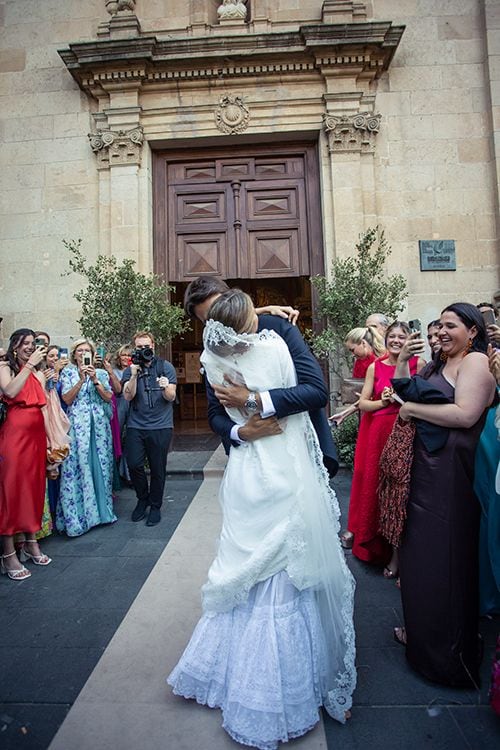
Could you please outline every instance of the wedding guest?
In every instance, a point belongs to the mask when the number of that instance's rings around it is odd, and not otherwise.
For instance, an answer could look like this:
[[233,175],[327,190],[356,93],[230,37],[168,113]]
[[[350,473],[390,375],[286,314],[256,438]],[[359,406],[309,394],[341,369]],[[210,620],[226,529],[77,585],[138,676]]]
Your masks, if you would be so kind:
[[386,315],[379,313],[373,313],[368,316],[365,323],[365,327],[375,327],[378,331],[381,337],[385,338],[386,333],[389,326],[390,322]]
[[432,355],[434,355],[440,352],[441,346],[439,338],[440,323],[439,320],[433,320],[428,324],[427,329],[427,339]]
[[[388,578],[396,578],[398,572],[397,553],[379,533],[379,501],[377,491],[379,480],[379,462],[381,454],[399,411],[399,403],[394,401],[391,380],[394,375],[400,352],[410,332],[408,325],[401,321],[396,321],[387,328],[385,343],[387,354],[376,360],[368,368],[360,399],[359,408],[362,414],[356,446],[347,527],[341,538],[343,548],[352,548],[354,555],[365,562],[385,565],[384,576]],[[413,357],[410,364],[412,374],[418,372],[425,362],[419,358]]]
[[498,315],[498,309],[494,304],[486,302],[480,302],[477,306],[481,314],[486,313],[490,319],[486,324],[487,331],[489,340],[492,345],[500,349],[500,327],[497,323]]
[[351,353],[355,360],[352,373],[352,378],[364,378],[369,365],[377,358],[385,353],[385,343],[383,338],[375,326],[369,327],[358,327],[351,330],[347,335],[344,342],[345,346]]
[[3,543],[0,570],[12,580],[21,581],[31,576],[19,558],[14,545],[14,536],[18,535],[21,546],[20,557],[40,566],[47,566],[52,560],[41,552],[35,534],[40,530],[45,497],[46,437],[42,410],[46,402],[42,381],[44,376],[35,370],[45,357],[46,349],[42,346],[35,347],[35,337],[32,329],[22,328],[13,332],[4,359],[0,363],[0,387],[2,398],[7,405],[7,419],[0,428],[0,533]]
[[54,518],[59,497],[60,487],[60,466],[62,462],[69,454],[69,440],[70,423],[62,407],[58,388],[61,370],[64,364],[59,355],[59,347],[55,345],[49,345],[45,360],[44,374],[47,405],[44,413],[49,455],[48,456],[49,465],[47,487],[50,513]]
[[92,363],[95,353],[94,343],[82,337],[73,343],[70,357],[71,363],[61,372],[61,387],[62,397],[67,406],[70,423],[71,448],[69,458],[62,464],[60,496],[56,517],[57,528],[72,537],[80,535],[97,525],[117,521],[113,509],[112,487],[113,465],[113,456],[110,420],[112,412],[111,402],[112,393],[108,375],[103,369],[96,369]]
[[[445,403],[405,402],[400,410],[401,418],[417,420],[414,443],[407,517],[400,553],[400,577],[405,626],[394,630],[395,639],[406,646],[406,656],[411,666],[423,676],[434,682],[455,687],[477,687],[479,678],[478,607],[478,545],[480,508],[473,490],[475,453],[480,434],[495,391],[495,381],[488,369],[487,334],[482,316],[474,305],[461,302],[445,307],[440,318],[441,354],[418,375],[438,392]],[[408,378],[412,374],[408,364],[413,356],[413,335],[401,351],[396,372],[396,378]],[[432,452],[424,446],[422,428],[437,434],[444,446]]]

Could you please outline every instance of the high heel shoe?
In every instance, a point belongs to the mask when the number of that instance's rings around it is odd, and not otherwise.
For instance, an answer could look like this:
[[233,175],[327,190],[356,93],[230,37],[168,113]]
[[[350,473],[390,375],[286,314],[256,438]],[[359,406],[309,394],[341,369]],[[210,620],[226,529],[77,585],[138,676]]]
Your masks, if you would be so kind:
[[[44,566],[48,565],[52,562],[51,558],[44,554],[38,555],[33,555],[27,551],[24,544],[20,552],[20,558],[21,562],[25,562],[31,560],[35,565]],[[26,539],[25,543],[35,543],[38,541],[35,539]]]
[[4,560],[5,559],[12,556],[17,553],[14,551],[8,554],[0,556],[0,573],[8,576],[12,580],[23,580],[29,578],[31,574],[23,565],[18,569],[8,570],[5,565]]

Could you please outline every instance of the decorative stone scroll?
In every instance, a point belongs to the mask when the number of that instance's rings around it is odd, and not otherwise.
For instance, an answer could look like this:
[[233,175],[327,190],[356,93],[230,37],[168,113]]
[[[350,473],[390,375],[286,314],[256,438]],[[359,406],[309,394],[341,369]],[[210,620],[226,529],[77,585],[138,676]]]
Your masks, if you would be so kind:
[[112,16],[116,15],[119,12],[123,12],[134,13],[135,9],[136,0],[105,0],[106,9],[108,13]]
[[244,104],[242,97],[234,95],[226,95],[221,97],[219,104],[215,111],[215,122],[218,129],[222,132],[229,134],[235,134],[243,132],[248,126],[250,117],[248,108]]
[[379,130],[382,115],[368,112],[361,112],[353,115],[336,116],[327,114],[324,115],[324,121],[325,129],[328,135],[330,153],[335,152],[373,152],[375,148],[375,137]]
[[246,3],[241,0],[223,0],[222,4],[218,8],[217,13],[220,21],[245,21],[247,12]]
[[120,131],[99,130],[95,133],[91,133],[88,135],[91,147],[94,152],[97,155],[99,168],[108,168],[113,165],[136,164],[140,164],[142,145],[144,141],[143,129],[140,126],[129,131],[119,130]]

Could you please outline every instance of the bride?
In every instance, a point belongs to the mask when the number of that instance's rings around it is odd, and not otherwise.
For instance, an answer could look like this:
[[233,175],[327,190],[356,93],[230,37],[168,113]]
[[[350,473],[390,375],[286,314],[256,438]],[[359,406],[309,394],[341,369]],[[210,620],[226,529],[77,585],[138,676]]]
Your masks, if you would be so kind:
[[[203,614],[180,660],[167,679],[176,694],[222,710],[224,730],[237,742],[266,750],[274,750],[282,742],[306,734],[319,720],[319,706],[343,724],[349,716],[356,680],[353,617],[354,582],[344,560],[339,540],[339,508],[334,492],[330,489],[317,438],[307,413],[298,413],[280,421],[280,433],[232,448],[220,490],[223,520],[217,555],[208,572],[208,579],[202,589]],[[211,384],[223,384],[226,378],[245,385],[254,392],[296,385],[295,369],[286,344],[274,331],[257,332],[257,317],[250,297],[235,288],[221,295],[211,306],[204,332],[204,350],[201,360]],[[250,410],[226,409],[238,426],[250,418]]]

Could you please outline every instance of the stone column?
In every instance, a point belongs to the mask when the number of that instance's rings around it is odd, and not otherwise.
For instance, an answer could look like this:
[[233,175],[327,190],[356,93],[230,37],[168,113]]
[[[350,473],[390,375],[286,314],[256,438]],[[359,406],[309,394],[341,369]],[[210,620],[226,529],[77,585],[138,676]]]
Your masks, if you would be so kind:
[[324,116],[324,147],[328,153],[330,190],[329,207],[325,206],[325,219],[330,215],[330,222],[325,222],[325,244],[328,251],[329,261],[336,257],[351,254],[358,235],[370,226],[376,225],[377,219],[374,162],[375,139],[380,127],[381,116],[373,112],[373,96],[363,96],[360,91],[343,94],[324,94],[326,109]]
[[500,215],[499,211],[500,189],[500,6],[497,0],[484,0],[486,36],[486,58],[485,65],[490,94],[492,121],[493,156],[495,164],[495,174],[497,195],[496,206],[496,231],[497,239],[500,235]]
[[148,272],[152,270],[152,239],[150,214],[151,208],[151,182],[149,156],[149,149],[144,146],[144,136],[140,121],[140,106],[116,106],[119,102],[116,96],[111,101],[115,106],[94,115],[96,130],[89,134],[90,145],[96,155],[99,174],[99,222],[100,252],[113,255],[120,260],[130,258],[136,262],[138,270]]

